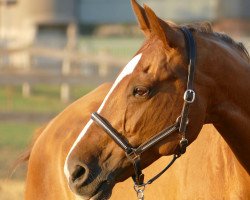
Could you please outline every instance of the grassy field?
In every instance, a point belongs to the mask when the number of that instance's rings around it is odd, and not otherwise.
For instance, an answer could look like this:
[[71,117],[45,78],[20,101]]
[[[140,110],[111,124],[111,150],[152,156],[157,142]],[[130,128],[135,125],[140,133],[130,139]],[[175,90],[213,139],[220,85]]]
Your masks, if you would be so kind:
[[40,126],[40,124],[30,123],[24,123],[26,124],[18,123],[7,122],[5,123],[0,123],[0,200],[19,200],[23,199],[24,187],[24,181],[26,173],[26,164],[22,165],[19,167],[11,178],[9,177],[12,171],[12,167],[14,163],[18,157],[24,150],[28,145],[32,137],[33,133],[36,128]]
[[[0,123],[0,156],[0,178],[5,179],[9,176],[11,168],[15,161],[21,153],[25,150],[29,143],[36,128],[42,125],[38,123],[18,123],[6,122],[4,123]],[[13,178],[18,179],[23,179],[25,176],[25,167],[20,167],[14,175]]]
[[[24,122],[0,121],[0,200],[16,200],[23,199],[23,195],[24,181],[26,173],[26,164],[19,167],[10,179],[9,176],[14,163],[18,157],[29,145],[35,130],[44,124],[41,122]],[[11,86],[0,87],[0,112],[9,112],[27,113],[58,113],[64,109],[68,104],[62,103],[60,100],[60,92],[59,87],[44,85],[38,85],[32,88],[32,96],[27,98],[22,98],[21,87],[16,86],[9,87]],[[82,96],[91,90],[92,88],[73,87],[71,91],[71,102]]]
[[9,177],[11,173],[12,167],[14,163],[17,158],[23,151],[28,145],[32,137],[33,133],[36,128],[40,126],[40,124],[29,123],[27,124],[7,122],[8,123],[0,123],[0,182],[0,200],[19,200],[23,199],[24,191],[24,181],[26,173],[26,166],[25,164],[19,167],[11,178]]
[[[46,113],[60,112],[67,104],[62,103],[60,100],[60,90],[59,86],[41,85],[35,85],[31,91],[31,97],[23,98],[22,94],[22,90],[21,86],[0,86],[0,112],[29,112]],[[89,87],[89,88],[77,86],[71,88],[71,102],[77,99],[92,90],[93,88]]]
[[[64,109],[67,105],[67,104],[60,102],[59,87],[54,87],[43,85],[39,85],[32,88],[32,93],[31,97],[23,98],[21,92],[21,87],[0,87],[0,112],[12,112],[31,113],[29,112],[38,113],[58,113]],[[0,178],[6,178],[8,175],[8,169],[18,156],[25,148],[29,143],[36,128],[41,126],[44,124],[37,122],[13,122],[10,121],[6,122],[0,122]],[[72,102],[90,91],[93,88],[87,88],[74,87],[71,92]],[[19,172],[15,177],[23,178],[24,172]]]

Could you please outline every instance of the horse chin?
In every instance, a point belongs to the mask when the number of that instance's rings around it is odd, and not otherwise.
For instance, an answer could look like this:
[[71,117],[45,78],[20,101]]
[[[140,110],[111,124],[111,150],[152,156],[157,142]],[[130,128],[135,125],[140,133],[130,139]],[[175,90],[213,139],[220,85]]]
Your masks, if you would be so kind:
[[94,193],[90,196],[86,196],[86,194],[84,194],[78,193],[77,195],[81,197],[84,200],[108,200],[110,198],[112,191],[112,189],[114,185],[107,181],[105,181],[101,182],[96,188]]
[[90,198],[90,200],[108,200],[110,198],[111,194],[111,190],[107,191],[99,191],[97,194]]

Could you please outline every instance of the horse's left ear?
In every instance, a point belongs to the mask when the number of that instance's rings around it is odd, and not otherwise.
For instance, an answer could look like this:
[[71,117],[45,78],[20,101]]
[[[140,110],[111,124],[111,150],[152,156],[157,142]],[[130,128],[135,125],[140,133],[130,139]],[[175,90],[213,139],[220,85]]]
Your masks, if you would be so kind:
[[168,23],[157,17],[153,10],[151,8],[144,4],[144,8],[149,22],[151,34],[156,34],[162,41],[167,49],[170,49],[177,45],[177,41],[179,41],[181,37],[180,38],[180,33],[173,27],[168,24]]

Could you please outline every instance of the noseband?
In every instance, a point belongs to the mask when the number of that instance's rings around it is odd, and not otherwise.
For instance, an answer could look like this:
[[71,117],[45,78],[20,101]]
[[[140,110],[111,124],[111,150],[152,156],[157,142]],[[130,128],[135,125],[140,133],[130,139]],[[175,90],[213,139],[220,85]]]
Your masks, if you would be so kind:
[[[107,120],[97,113],[93,113],[91,117],[94,122],[104,130],[125,153],[128,159],[133,163],[134,171],[135,172],[132,177],[134,181],[135,185],[134,187],[137,193],[138,199],[143,199],[143,193],[145,186],[152,183],[164,173],[175,161],[179,157],[186,152],[186,148],[188,145],[188,141],[186,138],[186,130],[188,123],[189,109],[190,105],[194,102],[195,98],[195,93],[193,89],[194,76],[195,68],[196,50],[195,41],[189,29],[182,27],[181,30],[184,34],[187,48],[189,61],[188,70],[187,88],[184,94],[184,102],[181,114],[177,119],[175,123],[160,132],[138,147],[134,147],[121,137],[121,135]],[[177,131],[183,136],[179,143],[180,149],[179,153],[174,154],[173,158],[170,162],[162,171],[152,178],[145,183],[144,180],[144,175],[142,172],[140,164],[140,156],[141,154],[160,142],[176,131]]]

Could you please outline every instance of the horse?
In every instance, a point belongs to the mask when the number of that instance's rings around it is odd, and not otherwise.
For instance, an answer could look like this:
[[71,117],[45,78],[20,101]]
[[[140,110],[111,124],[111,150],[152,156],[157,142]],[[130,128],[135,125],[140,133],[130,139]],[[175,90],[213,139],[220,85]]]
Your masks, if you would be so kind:
[[180,26],[163,20],[156,16],[153,10],[147,6],[141,7],[135,0],[131,0],[140,27],[146,37],[146,41],[131,60],[120,73],[100,106],[83,128],[68,152],[64,166],[64,172],[70,188],[75,194],[85,199],[107,199],[111,195],[112,189],[117,183],[123,181],[132,176],[135,183],[135,189],[140,197],[145,186],[153,182],[161,173],[144,183],[144,176],[142,170],[163,156],[174,155],[169,166],[185,153],[187,146],[193,144],[204,124],[213,124],[231,148],[233,153],[249,175],[250,169],[250,127],[248,122],[250,117],[250,108],[248,92],[250,88],[249,74],[250,76],[249,56],[244,46],[224,34],[213,32],[210,24],[193,24]]
[[[173,167],[158,180],[156,184],[146,189],[145,196],[148,199],[195,199],[224,199],[245,199],[250,196],[249,186],[250,184],[250,179],[247,173],[238,161],[231,150],[223,139],[212,125],[205,125],[196,141],[188,149],[188,153],[184,155]],[[111,84],[103,84],[95,90],[75,102],[68,107],[47,125],[38,130],[34,138],[34,143],[29,151],[25,152],[22,157],[22,161],[29,160],[27,176],[25,199],[30,200],[51,199],[72,200],[77,198],[67,186],[67,181],[63,173],[64,161],[79,132],[84,126],[88,122],[90,114],[98,108],[111,87]],[[132,185],[132,178],[120,183],[114,187],[111,200],[124,200],[132,197],[136,198]],[[151,176],[162,168],[169,159],[169,157],[164,157],[154,163],[149,167],[145,169],[145,175]],[[204,149],[205,146],[210,146],[210,148]]]
[[[217,200],[226,199],[230,200],[243,199],[250,199],[250,193],[249,187],[250,183],[250,177],[246,171],[239,162],[227,144],[217,131],[212,125],[205,125],[197,138],[189,148],[187,154],[183,155],[178,162],[177,162],[171,167],[167,173],[163,174],[160,179],[145,190],[145,199],[159,200],[187,200],[191,199],[208,200],[212,199]],[[126,200],[132,197],[136,198],[135,192],[133,188],[133,183],[132,179],[127,179],[125,182],[119,183],[114,187],[111,198],[113,200]],[[169,160],[169,158],[163,157],[144,170],[145,175],[148,177],[152,177],[158,171],[164,167]]]

